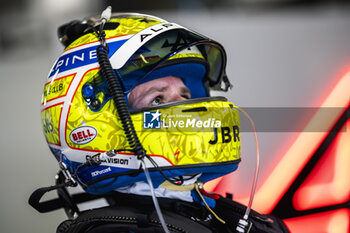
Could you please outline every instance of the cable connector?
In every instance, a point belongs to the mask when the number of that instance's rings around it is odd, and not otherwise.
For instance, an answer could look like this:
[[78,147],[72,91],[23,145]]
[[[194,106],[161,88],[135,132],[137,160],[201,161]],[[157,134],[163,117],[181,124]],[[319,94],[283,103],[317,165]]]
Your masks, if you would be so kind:
[[249,233],[252,225],[253,224],[246,219],[242,218],[243,219],[240,219],[236,228],[237,233]]
[[102,161],[101,161],[100,157],[101,153],[98,153],[98,154],[91,156],[86,156],[86,162],[82,165],[85,166],[91,166],[100,165]]
[[109,20],[110,20],[112,12],[112,8],[113,7],[109,6],[102,12],[101,16],[101,20],[103,23],[103,21],[105,22]]
[[72,176],[68,168],[67,164],[61,161],[60,163],[59,161],[59,166],[62,172],[65,177],[65,180],[66,186],[70,186],[74,187],[77,186],[77,182],[76,181]]
[[101,45],[108,50],[107,44],[105,38],[106,35],[103,29],[104,29],[104,26],[107,21],[110,20],[112,12],[112,8],[113,7],[109,6],[101,13],[100,23],[101,21],[99,31],[97,32],[97,36],[99,39]]
[[115,156],[116,154],[117,156],[117,151],[115,150],[111,150],[106,152],[96,154],[92,156],[86,156],[86,160],[85,164],[88,166],[100,165],[102,162],[106,162],[107,159]]
[[145,156],[146,158],[147,154],[146,153],[142,153],[138,154],[138,152],[136,155],[138,160],[143,160]]

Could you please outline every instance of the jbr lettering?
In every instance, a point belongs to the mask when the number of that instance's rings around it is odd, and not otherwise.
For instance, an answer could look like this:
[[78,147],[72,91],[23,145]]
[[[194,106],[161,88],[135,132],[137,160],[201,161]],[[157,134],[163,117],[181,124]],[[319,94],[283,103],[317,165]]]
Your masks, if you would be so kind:
[[[232,138],[234,142],[239,141],[240,141],[239,133],[239,127],[236,125],[232,127],[222,127],[220,128],[221,134],[221,142],[224,143],[228,143],[232,141]],[[219,140],[218,135],[218,128],[213,128],[214,139],[209,141],[210,144],[216,144],[218,141]]]

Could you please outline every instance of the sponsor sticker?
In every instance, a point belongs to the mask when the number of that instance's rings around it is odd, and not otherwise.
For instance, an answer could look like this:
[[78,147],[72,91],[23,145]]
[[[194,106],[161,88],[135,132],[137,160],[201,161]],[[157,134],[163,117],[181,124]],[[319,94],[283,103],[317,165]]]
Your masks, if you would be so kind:
[[61,144],[59,132],[60,126],[60,119],[62,111],[63,102],[48,107],[43,109],[41,112],[41,116],[43,129],[45,137],[48,143],[51,144],[60,146]]
[[86,144],[94,140],[97,135],[97,131],[94,127],[90,126],[80,126],[82,127],[75,128],[70,134],[70,139],[74,144],[81,145]]
[[45,84],[43,92],[42,104],[44,104],[55,99],[66,96],[69,88],[76,74],[72,74],[70,75],[64,76],[51,81]]
[[107,168],[102,170],[98,170],[91,173],[91,176],[94,177],[105,174],[106,173],[107,173],[111,172],[111,168],[109,167]]

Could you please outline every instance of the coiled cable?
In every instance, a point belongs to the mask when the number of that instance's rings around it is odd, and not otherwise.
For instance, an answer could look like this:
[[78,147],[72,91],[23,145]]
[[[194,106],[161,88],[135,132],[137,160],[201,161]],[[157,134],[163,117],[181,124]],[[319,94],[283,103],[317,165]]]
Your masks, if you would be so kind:
[[133,149],[135,154],[140,158],[144,157],[146,153],[136,134],[134,126],[127,105],[124,95],[124,93],[119,82],[119,77],[116,77],[116,73],[113,69],[110,63],[108,55],[108,46],[101,43],[96,49],[98,62],[101,68],[101,72],[107,83],[111,94],[113,98],[115,107],[116,107],[120,120],[121,120],[126,137],[129,144]]
[[108,56],[108,47],[102,44],[97,47],[97,56],[103,77],[105,77],[110,91],[112,95],[114,102],[116,108],[121,121],[129,144],[133,149],[136,156],[141,160],[146,177],[151,191],[152,197],[156,210],[158,217],[165,232],[170,233],[167,227],[160,209],[157,199],[155,195],[154,190],[150,176],[146,165],[144,161],[144,157],[146,156],[146,152],[139,140],[134,128],[134,127],[127,105],[123,92],[113,69],[110,63]]
[[97,35],[100,41],[100,45],[96,49],[98,62],[100,66],[102,75],[106,80],[109,90],[111,94],[120,119],[122,123],[124,132],[125,132],[127,140],[129,144],[133,150],[137,158],[141,160],[147,181],[150,187],[151,192],[153,201],[155,206],[158,217],[161,223],[163,229],[166,233],[170,233],[165,222],[156,197],[154,191],[153,184],[144,159],[145,155],[148,159],[148,157],[145,150],[139,140],[134,127],[121,85],[119,81],[120,76],[117,77],[118,73],[114,71],[110,62],[108,54],[109,49],[107,44],[105,40],[105,33],[103,29],[105,23],[110,16],[111,9],[109,6],[102,14],[102,19],[99,31],[94,29],[94,31]]

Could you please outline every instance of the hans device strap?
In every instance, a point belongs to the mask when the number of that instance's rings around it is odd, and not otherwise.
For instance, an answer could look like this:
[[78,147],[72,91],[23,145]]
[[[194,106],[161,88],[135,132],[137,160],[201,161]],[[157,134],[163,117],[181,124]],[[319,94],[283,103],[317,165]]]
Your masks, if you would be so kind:
[[[93,233],[102,232],[106,233],[123,232],[163,232],[156,214],[151,197],[113,192],[103,195],[95,195],[84,193],[70,195],[64,192],[66,185],[57,186],[46,188],[42,188],[33,193],[29,202],[35,209],[42,213],[64,208],[67,213],[70,213],[70,219],[63,222],[57,227],[57,233]],[[226,224],[223,224],[219,221],[203,206],[199,204],[165,198],[158,198],[159,203],[170,232],[207,233],[233,233],[238,222],[247,207],[224,197],[221,197],[216,200],[216,204],[214,211],[218,214],[225,220]],[[281,220],[271,215],[263,215],[256,212],[252,211],[249,217],[249,221],[251,225],[249,233],[288,233],[289,231]],[[77,204],[98,199],[104,197],[111,206],[80,212],[77,207]],[[41,202],[39,201],[46,192],[55,189],[59,190],[59,198],[52,200]],[[79,217],[72,218],[75,212]]]
[[[103,233],[126,232],[144,233],[153,232],[163,232],[162,228],[155,211],[151,208],[123,207],[115,206],[113,207],[109,207],[83,212],[79,217],[74,220],[68,220],[59,225],[57,229],[57,233],[92,233],[105,232]],[[177,213],[163,210],[163,215],[170,233],[193,233],[197,232],[206,233],[211,233],[213,232],[209,227],[185,217]]]

